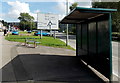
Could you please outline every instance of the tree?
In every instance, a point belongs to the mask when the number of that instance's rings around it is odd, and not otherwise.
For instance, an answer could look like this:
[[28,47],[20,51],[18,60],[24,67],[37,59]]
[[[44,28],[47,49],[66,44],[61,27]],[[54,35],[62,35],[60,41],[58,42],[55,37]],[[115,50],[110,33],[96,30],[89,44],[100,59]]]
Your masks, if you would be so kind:
[[23,30],[32,30],[30,29],[35,28],[34,17],[30,15],[27,13],[20,13],[20,17],[17,18],[20,20],[20,29]]
[[1,21],[3,25],[4,26],[8,27],[8,23],[3,20],[1,20]]
[[[75,24],[71,24],[67,25],[69,26],[69,33],[76,34],[76,29]],[[74,3],[69,7],[70,11],[71,11],[78,6],[78,3],[76,2]]]
[[76,2],[74,3],[69,7],[70,11],[71,11],[78,6],[78,3]]
[[113,28],[113,31],[117,31],[118,32],[119,31],[120,33],[120,1],[118,2],[93,2],[92,5],[93,8],[104,8],[117,9],[119,11],[112,13],[112,22],[113,26],[112,24]]

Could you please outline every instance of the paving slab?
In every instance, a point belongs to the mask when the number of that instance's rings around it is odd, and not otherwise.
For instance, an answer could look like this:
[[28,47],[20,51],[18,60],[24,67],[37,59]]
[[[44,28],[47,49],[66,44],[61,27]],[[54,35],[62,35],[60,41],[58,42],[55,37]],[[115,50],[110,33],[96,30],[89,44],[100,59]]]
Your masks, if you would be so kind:
[[36,48],[32,48],[32,44],[31,47],[28,47],[24,46],[24,43],[21,43],[21,44],[17,46],[17,50],[18,54],[48,54],[57,55],[61,55],[68,56],[66,55],[71,56],[76,56],[76,52],[77,51],[68,49],[62,48],[57,48],[53,47],[43,46],[40,45]]

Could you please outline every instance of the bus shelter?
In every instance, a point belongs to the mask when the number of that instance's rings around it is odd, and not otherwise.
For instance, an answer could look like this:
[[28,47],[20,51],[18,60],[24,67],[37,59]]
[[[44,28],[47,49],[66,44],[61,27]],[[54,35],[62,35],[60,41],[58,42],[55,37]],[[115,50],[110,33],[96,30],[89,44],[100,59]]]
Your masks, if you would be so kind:
[[111,36],[112,30],[111,32],[112,24],[111,13],[117,11],[117,9],[111,9],[93,8],[86,8],[76,7],[72,12],[62,19],[61,23],[66,24],[76,24],[76,56],[79,56],[80,59],[95,69],[106,77],[110,80],[111,80],[112,72],[112,53]]

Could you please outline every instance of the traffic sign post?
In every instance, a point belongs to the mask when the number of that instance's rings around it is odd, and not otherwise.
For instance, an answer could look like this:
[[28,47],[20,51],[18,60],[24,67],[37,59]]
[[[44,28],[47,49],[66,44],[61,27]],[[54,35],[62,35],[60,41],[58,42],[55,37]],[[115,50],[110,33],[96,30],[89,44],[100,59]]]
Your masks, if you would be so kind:
[[41,35],[40,33],[40,39],[42,39],[42,30],[40,30]]
[[[47,14],[39,13],[37,15],[37,29],[40,29],[41,30],[41,34],[43,29],[44,30],[50,30],[50,36],[52,36],[52,30],[58,30],[58,17],[60,17],[56,14],[52,14],[48,13]],[[54,34],[54,39],[55,37],[55,32]],[[41,37],[42,39],[42,34],[41,35],[40,39]]]
[[[51,30],[49,29],[54,30],[58,30],[58,17],[60,17],[56,14],[52,14],[46,13],[48,14],[38,13],[37,18],[37,29],[47,30]],[[50,26],[51,25],[53,26]]]
[[52,29],[51,25],[52,27],[52,22],[50,20],[47,26],[49,26],[50,32],[50,36],[52,36]]
[[56,31],[54,29],[54,39],[56,39]]
[[[68,33],[68,24],[66,24],[66,46],[68,46],[68,38],[69,40],[68,36],[69,38]],[[66,15],[68,15],[68,0],[66,2]]]

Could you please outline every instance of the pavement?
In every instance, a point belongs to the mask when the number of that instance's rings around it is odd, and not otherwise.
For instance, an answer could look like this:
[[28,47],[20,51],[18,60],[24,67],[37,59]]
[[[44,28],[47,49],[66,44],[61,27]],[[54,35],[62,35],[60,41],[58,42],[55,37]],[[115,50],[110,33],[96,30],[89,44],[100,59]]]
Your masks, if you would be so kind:
[[116,42],[112,42],[112,56],[113,54],[112,58],[113,72],[113,80],[119,80],[120,82],[120,65],[119,67],[120,63],[120,56],[119,55],[120,43]]
[[[0,32],[0,42],[1,40],[0,45],[0,50],[1,48],[0,52],[1,50],[0,59],[0,72],[1,76],[0,77],[0,81],[2,81],[3,73],[2,67],[3,67],[9,63],[12,59],[11,55],[15,55],[15,52],[12,52],[11,49],[18,43],[13,42],[15,43],[7,41],[4,39],[3,32]],[[11,71],[12,72],[8,74],[10,74],[10,77],[12,77],[12,79],[16,79],[15,78],[14,72],[12,67],[7,70]],[[12,64],[11,63],[11,65],[12,65]]]
[[79,83],[90,82],[90,81],[93,83],[104,83],[103,81],[86,66],[80,61],[80,58],[75,56],[76,54],[76,52],[72,50],[68,49],[61,48],[57,48],[44,46],[39,45],[37,48],[32,48],[32,44],[28,47],[24,46],[24,43],[12,42],[6,41],[3,36],[3,33],[0,32],[0,41],[2,41],[0,45],[0,49],[2,49],[2,53],[0,56],[2,60],[0,60],[2,63],[0,66],[0,72],[2,77],[1,79],[2,83],[73,83],[77,82]]

